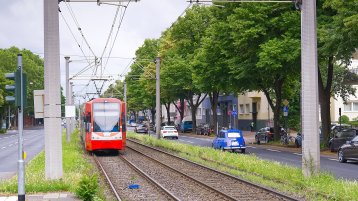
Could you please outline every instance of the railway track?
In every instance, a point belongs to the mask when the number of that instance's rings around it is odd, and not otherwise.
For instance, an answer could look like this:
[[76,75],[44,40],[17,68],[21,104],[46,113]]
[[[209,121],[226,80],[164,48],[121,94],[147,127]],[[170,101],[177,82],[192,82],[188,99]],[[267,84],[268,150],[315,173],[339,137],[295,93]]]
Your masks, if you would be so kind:
[[[196,180],[195,182],[203,186],[206,186],[217,191],[211,197],[218,199],[215,195],[228,195],[224,200],[297,200],[299,199],[281,193],[271,189],[258,185],[252,183],[231,175],[206,167],[171,154],[155,148],[144,145],[132,140],[127,140],[127,154],[128,152],[128,148],[137,153],[137,157],[130,160],[144,160],[144,158],[152,158],[147,160],[157,161],[155,163],[161,163],[161,166],[166,167],[179,172],[186,176]],[[187,199],[177,196],[182,200],[191,200]]]
[[[209,200],[299,200],[295,198],[241,179],[192,162],[155,148],[140,144],[140,143],[127,139],[127,148],[125,152],[117,155],[104,155],[102,154],[94,155],[94,159],[106,178],[117,200]],[[130,186],[136,186],[140,188],[131,189]]]
[[[123,200],[129,200],[133,201],[140,200],[180,200],[177,198],[162,186],[151,178],[132,163],[124,158],[120,153],[119,155],[109,156],[99,156],[93,155],[94,159],[98,166],[101,170],[107,181],[116,199],[120,201]],[[137,184],[141,184],[136,188],[135,188]],[[130,186],[135,187],[131,190]]]

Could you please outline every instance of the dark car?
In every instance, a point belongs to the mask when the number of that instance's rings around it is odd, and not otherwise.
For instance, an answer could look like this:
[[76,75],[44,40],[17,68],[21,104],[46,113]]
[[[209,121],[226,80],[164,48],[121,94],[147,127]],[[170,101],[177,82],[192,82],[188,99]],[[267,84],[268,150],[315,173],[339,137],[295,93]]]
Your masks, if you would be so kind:
[[226,150],[230,150],[233,152],[236,150],[241,150],[242,153],[245,153],[246,146],[245,145],[245,141],[241,130],[234,129],[230,129],[228,130],[221,130],[213,141],[212,146],[215,149],[219,149],[223,151]]
[[329,140],[329,147],[332,152],[335,151],[337,151],[339,148],[340,147],[348,141],[352,140],[357,134],[357,130],[355,129],[344,129],[335,133],[333,133],[333,137]]
[[148,134],[148,129],[147,125],[143,124],[145,125],[141,124],[139,124],[135,127],[134,131],[137,133],[143,133]]
[[358,161],[358,135],[351,140],[352,141],[347,141],[346,144],[343,145],[339,148],[338,153],[338,158],[339,162],[344,163],[348,161],[346,160],[353,160]]
[[274,128],[272,127],[265,127],[260,129],[256,132],[255,136],[255,140],[257,144],[261,144],[259,143],[264,142],[266,143],[273,140],[274,132]]
[[191,131],[192,129],[192,121],[183,121],[180,126],[180,130],[183,134],[184,133],[187,131]]

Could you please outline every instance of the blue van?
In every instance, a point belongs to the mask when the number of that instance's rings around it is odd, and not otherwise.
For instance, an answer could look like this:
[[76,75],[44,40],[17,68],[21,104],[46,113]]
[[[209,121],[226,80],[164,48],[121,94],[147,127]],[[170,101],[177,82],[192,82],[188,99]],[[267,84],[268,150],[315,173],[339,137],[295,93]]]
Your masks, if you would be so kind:
[[230,150],[233,152],[235,152],[235,150],[241,150],[241,153],[245,153],[245,151],[246,147],[244,138],[241,130],[234,129],[230,129],[228,130],[220,130],[219,132],[213,141],[212,146],[215,149],[219,149],[223,151],[226,150]]
[[192,131],[192,121],[183,121],[180,126],[180,130],[183,134],[184,133],[187,131]]

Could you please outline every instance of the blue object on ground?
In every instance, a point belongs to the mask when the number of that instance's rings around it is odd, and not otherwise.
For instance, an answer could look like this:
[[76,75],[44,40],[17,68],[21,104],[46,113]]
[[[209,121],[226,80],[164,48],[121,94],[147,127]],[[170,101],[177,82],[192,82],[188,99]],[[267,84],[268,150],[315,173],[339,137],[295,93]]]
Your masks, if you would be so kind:
[[137,184],[132,184],[127,187],[130,189],[138,189],[140,186]]

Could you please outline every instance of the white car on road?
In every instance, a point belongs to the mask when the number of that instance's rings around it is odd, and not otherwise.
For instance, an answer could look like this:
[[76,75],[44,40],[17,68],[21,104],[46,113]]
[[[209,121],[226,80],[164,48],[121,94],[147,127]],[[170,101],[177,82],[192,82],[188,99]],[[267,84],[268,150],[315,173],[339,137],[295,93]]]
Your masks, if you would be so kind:
[[161,126],[160,134],[162,138],[171,138],[178,139],[178,132],[175,127],[176,126],[163,126],[162,128]]

